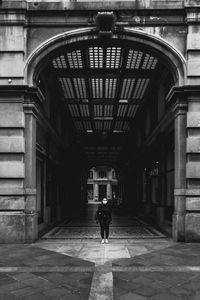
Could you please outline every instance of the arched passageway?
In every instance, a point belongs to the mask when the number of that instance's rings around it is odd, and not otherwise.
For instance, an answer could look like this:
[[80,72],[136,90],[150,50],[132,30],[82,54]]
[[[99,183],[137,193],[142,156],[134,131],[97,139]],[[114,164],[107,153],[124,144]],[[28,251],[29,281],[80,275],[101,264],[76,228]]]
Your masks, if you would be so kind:
[[[178,52],[159,39],[137,31],[133,32],[120,31],[111,37],[103,39],[95,30],[85,31],[56,37],[38,49],[28,60],[26,73],[28,83],[37,86],[40,95],[38,99],[38,118],[36,134],[37,158],[37,205],[39,213],[39,228],[42,229],[48,224],[67,217],[87,202],[87,170],[93,166],[106,166],[110,165],[117,171],[120,190],[118,196],[125,207],[132,213],[147,216],[161,225],[172,226],[172,216],[175,208],[174,203],[175,159],[180,157],[181,148],[177,147],[175,157],[174,153],[175,143],[180,137],[180,130],[174,131],[175,122],[174,107],[167,97],[171,89],[184,83],[184,60]],[[178,226],[184,226],[176,217],[180,219],[177,213],[174,219],[175,232],[174,237],[178,235]],[[176,173],[180,182],[181,174]]]

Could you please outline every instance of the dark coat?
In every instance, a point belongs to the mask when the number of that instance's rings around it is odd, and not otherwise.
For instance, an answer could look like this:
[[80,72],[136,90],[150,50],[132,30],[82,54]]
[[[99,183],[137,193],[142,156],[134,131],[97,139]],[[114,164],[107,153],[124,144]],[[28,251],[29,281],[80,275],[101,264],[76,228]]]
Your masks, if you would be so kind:
[[102,204],[98,206],[98,210],[96,212],[95,216],[95,220],[101,224],[99,225],[109,225],[112,220],[111,214],[108,204],[104,205],[105,204]]

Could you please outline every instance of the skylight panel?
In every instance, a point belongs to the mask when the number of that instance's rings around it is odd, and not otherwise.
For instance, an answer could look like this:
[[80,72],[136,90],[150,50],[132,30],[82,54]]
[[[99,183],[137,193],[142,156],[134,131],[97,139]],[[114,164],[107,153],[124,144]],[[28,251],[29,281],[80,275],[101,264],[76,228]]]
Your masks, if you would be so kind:
[[53,67],[56,69],[66,69],[67,67],[67,65],[64,55],[62,55],[56,58],[52,61]]
[[89,50],[89,60],[90,68],[103,68],[103,48],[101,47],[90,47]]
[[117,83],[117,78],[106,78],[105,83],[105,98],[115,98]]
[[68,52],[67,55],[68,63],[70,67],[71,68],[75,68],[75,69],[79,68],[83,68],[82,56],[81,55],[81,50],[74,50],[76,51]]
[[137,50],[130,49],[128,53],[128,55],[126,67],[128,69],[138,69],[140,68],[140,64],[142,59],[143,53],[142,51],[135,51]]
[[93,98],[100,99],[103,97],[103,79],[101,78],[92,78],[91,80],[92,86],[92,90]]
[[61,84],[64,94],[65,98],[70,99],[75,99],[75,94],[72,86],[71,79],[69,78],[59,78],[59,80]]
[[121,52],[121,48],[119,47],[108,47],[106,51],[106,68],[111,68],[111,69],[115,68],[115,69],[120,67]]

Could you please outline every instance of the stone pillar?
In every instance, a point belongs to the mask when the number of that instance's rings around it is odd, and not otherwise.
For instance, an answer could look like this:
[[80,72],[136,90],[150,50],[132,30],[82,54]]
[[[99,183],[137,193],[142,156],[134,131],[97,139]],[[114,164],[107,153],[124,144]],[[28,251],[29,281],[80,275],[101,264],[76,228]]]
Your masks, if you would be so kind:
[[25,120],[23,110],[23,101],[19,89],[0,87],[0,243],[24,243],[26,239],[26,225],[25,227],[26,220],[24,212],[25,206],[24,177],[25,179],[24,164],[24,155],[25,151],[24,140],[24,136]]
[[187,38],[186,49],[187,65],[188,103],[187,126],[187,158],[186,175],[187,179],[186,202],[186,210],[185,227],[186,241],[196,241],[200,242],[200,91],[199,87],[200,77],[200,41],[199,37],[200,33],[199,16],[200,9],[197,5],[198,1],[187,1],[186,19],[187,23]]
[[38,235],[37,207],[36,204],[36,121],[34,111],[34,104],[24,104],[26,98],[29,98],[29,92],[27,87],[13,87],[5,89],[0,87],[0,243],[27,243],[35,241]]
[[99,194],[98,183],[94,183],[93,188],[94,201],[98,201],[99,199]]
[[188,98],[188,103],[187,126],[187,157],[186,174],[187,180],[186,203],[186,224],[185,233],[187,242],[191,242],[196,241],[200,242],[200,91],[193,96]]
[[25,198],[25,204],[26,226],[26,242],[32,242],[36,240],[38,236],[38,216],[37,207],[36,200],[37,202],[36,195],[36,120],[34,110],[34,104],[24,104],[25,122]]
[[175,200],[175,208],[173,216],[173,236],[174,240],[179,241],[185,241],[185,200],[186,178],[186,126],[187,108],[187,104],[176,103],[174,113],[175,111],[175,129],[174,127],[175,133],[175,190],[174,194]]
[[112,197],[112,187],[110,182],[108,182],[107,185],[107,199],[111,199]]

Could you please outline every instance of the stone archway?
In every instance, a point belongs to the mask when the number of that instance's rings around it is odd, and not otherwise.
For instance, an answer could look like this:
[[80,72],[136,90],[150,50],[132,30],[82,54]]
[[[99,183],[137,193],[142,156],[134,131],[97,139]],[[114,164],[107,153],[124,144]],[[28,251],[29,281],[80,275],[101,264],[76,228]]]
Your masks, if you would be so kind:
[[[30,86],[34,86],[34,78],[41,68],[41,61],[43,61],[42,65],[45,64],[45,57],[50,53],[63,46],[69,45],[73,43],[78,42],[98,39],[99,37],[98,33],[95,28],[88,28],[84,29],[80,29],[66,32],[58,35],[50,39],[43,43],[32,52],[27,59],[25,67],[25,82]],[[177,86],[181,86],[185,84],[186,72],[186,63],[185,59],[181,53],[171,45],[161,38],[144,32],[139,30],[133,30],[126,28],[123,30],[117,31],[112,37],[113,40],[118,39],[126,41],[126,40],[137,43],[140,43],[148,47],[155,49],[158,51],[175,72],[177,77]]]
[[[48,60],[52,53],[63,47],[67,47],[75,43],[87,41],[97,41],[99,38],[95,28],[91,29],[76,30],[58,35],[48,40],[37,48],[27,59],[25,70],[25,80],[29,87],[37,85],[38,76],[48,63]],[[184,86],[185,82],[186,65],[184,57],[177,50],[160,38],[150,35],[138,30],[124,29],[116,32],[111,39],[113,41],[120,40],[121,42],[126,41],[131,43],[143,45],[143,47],[153,49],[170,69],[173,75],[176,88]],[[186,128],[185,120],[186,116],[186,106],[184,106],[184,113],[182,113],[183,106],[181,106],[181,113],[179,113],[180,103],[174,105],[175,117],[175,186],[175,191],[180,187],[184,186],[185,182],[185,168],[182,166],[186,164],[185,157],[186,138],[182,139]],[[173,225],[174,230],[173,235],[176,240],[185,240],[185,204],[185,196],[184,198],[177,196],[175,192],[175,209]],[[181,148],[179,141],[182,140]],[[181,121],[182,117],[185,119]]]
[[[36,157],[35,153],[36,149],[36,133],[37,119],[43,127],[48,128],[48,122],[42,115],[38,104],[44,101],[37,87],[37,79],[38,75],[47,63],[46,59],[51,53],[65,45],[86,41],[97,41],[99,38],[95,28],[84,29],[67,32],[54,37],[42,44],[28,57],[24,71],[25,77],[24,83],[26,86],[16,88],[13,86],[10,91],[14,97],[14,101],[16,101],[17,112],[13,112],[8,114],[1,113],[2,126],[6,126],[10,128],[16,127],[17,137],[13,137],[9,139],[9,143],[17,141],[15,152],[24,153],[25,161],[20,160],[15,164],[9,161],[9,168],[5,169],[3,161],[2,175],[6,177],[14,176],[12,183],[16,182],[16,186],[9,188],[9,193],[7,187],[2,189],[2,199],[5,201],[6,213],[2,212],[1,215],[4,221],[1,227],[2,241],[31,242],[35,240],[38,234],[36,188]],[[193,207],[199,193],[195,194],[195,200],[186,189],[186,125],[187,103],[185,96],[189,95],[191,91],[186,91],[184,86],[185,82],[185,60],[179,52],[160,38],[150,35],[139,30],[123,29],[125,30],[117,30],[112,37],[112,41],[120,40],[122,42],[136,43],[142,45],[146,49],[153,49],[154,53],[158,53],[163,62],[168,65],[172,73],[176,87],[171,92],[168,97],[168,102],[174,103],[171,113],[175,119],[175,170],[176,174],[175,179],[175,196],[174,231],[174,238],[177,240],[188,240],[194,230],[192,220],[198,216],[191,215],[186,216],[186,206],[192,211]],[[57,168],[56,164],[50,167],[54,172]],[[198,240],[198,234],[194,233],[192,238]],[[41,149],[37,148],[42,158],[44,154]],[[54,194],[56,195],[59,191],[55,188]],[[22,136],[23,129],[25,133],[24,140]],[[48,133],[44,138],[49,140]],[[7,224],[11,227],[6,231]],[[18,210],[13,214],[13,208]],[[191,115],[188,120],[190,126]],[[23,147],[23,141],[25,141],[25,147]],[[193,176],[187,171],[190,177]],[[187,231],[185,226],[189,226]],[[188,148],[187,151],[193,151]],[[42,168],[42,162],[39,167]]]

